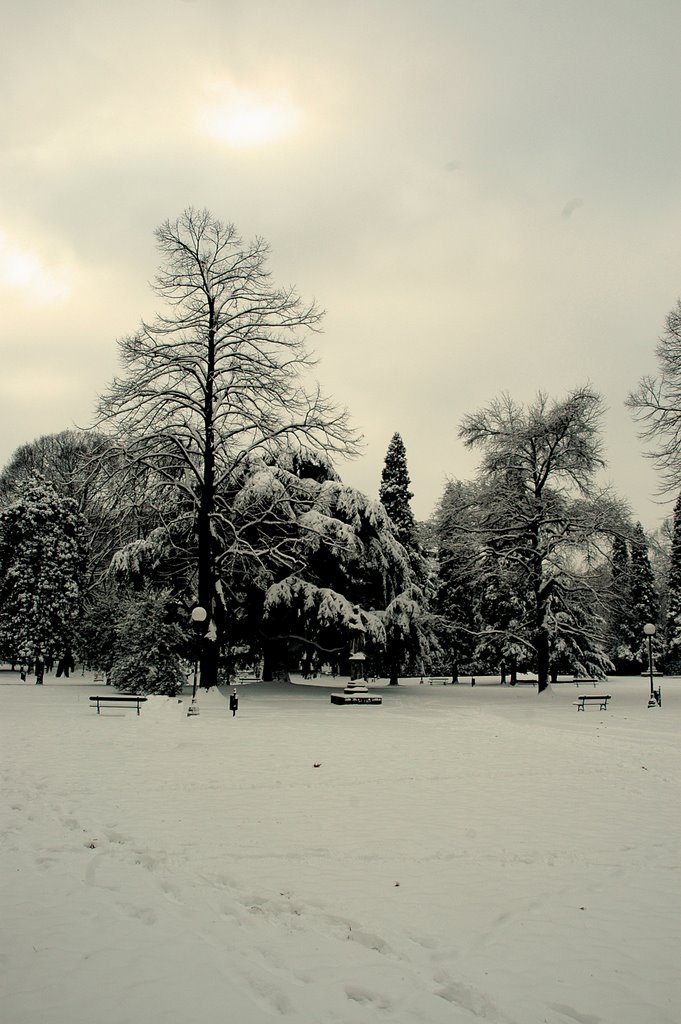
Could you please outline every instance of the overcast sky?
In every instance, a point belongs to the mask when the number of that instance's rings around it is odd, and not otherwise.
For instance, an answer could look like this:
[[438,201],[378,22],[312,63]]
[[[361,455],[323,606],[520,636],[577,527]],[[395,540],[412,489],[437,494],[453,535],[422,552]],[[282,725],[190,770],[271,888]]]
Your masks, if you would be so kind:
[[647,528],[655,528],[669,508],[652,503],[657,482],[623,402],[642,374],[656,372],[654,349],[666,315],[681,294],[680,0],[131,0],[2,0],[0,175],[0,298],[1,302],[0,465],[25,441],[90,421],[95,401],[117,367],[117,340],[157,307],[148,285],[156,266],[153,230],[189,205],[205,207],[249,237],[262,234],[272,245],[276,283],[292,284],[327,310],[324,333],[315,340],[321,382],[351,413],[367,444],[361,459],[340,468],[345,481],[376,497],[387,446],[395,430],[405,440],[417,518],[430,515],[448,477],[471,478],[478,460],[457,439],[459,420],[506,390],[525,403],[541,388],[556,397],[587,381],[605,396],[609,478]]

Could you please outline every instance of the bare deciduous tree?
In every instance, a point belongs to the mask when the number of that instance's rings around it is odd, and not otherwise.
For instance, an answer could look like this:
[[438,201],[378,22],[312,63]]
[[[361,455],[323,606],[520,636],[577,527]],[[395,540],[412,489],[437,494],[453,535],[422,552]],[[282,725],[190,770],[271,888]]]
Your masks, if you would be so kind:
[[532,619],[523,633],[534,651],[540,693],[549,683],[551,650],[558,642],[583,666],[587,655],[592,668],[609,664],[606,656],[600,656],[601,640],[595,614],[583,616],[583,609],[588,606],[596,612],[598,575],[588,571],[594,556],[594,544],[620,527],[624,514],[623,506],[605,492],[595,492],[594,477],[604,464],[600,439],[601,400],[590,387],[580,387],[555,403],[542,393],[526,408],[517,404],[507,395],[464,419],[459,433],[467,446],[483,450],[479,507],[474,518],[474,528],[497,560],[501,552],[507,573],[515,567],[520,592],[528,591],[531,597]]
[[626,403],[634,412],[635,419],[641,424],[640,438],[653,445],[645,454],[655,461],[660,472],[663,492],[677,491],[681,486],[681,299],[666,317],[665,330],[657,345],[656,352],[660,371],[657,377],[647,375],[641,379],[636,390],[629,395]]
[[318,329],[323,315],[314,303],[305,304],[293,288],[275,288],[267,268],[269,248],[262,238],[245,244],[233,225],[217,221],[208,211],[189,208],[177,220],[165,222],[155,233],[162,263],[155,280],[155,292],[165,303],[165,311],[120,342],[123,370],[100,401],[98,427],[111,433],[111,450],[124,482],[150,471],[157,488],[156,509],[169,531],[179,518],[194,538],[196,554],[196,599],[210,614],[201,657],[202,685],[214,685],[225,626],[220,577],[220,556],[240,543],[232,529],[230,502],[243,465],[256,456],[272,457],[284,446],[322,449],[328,454],[355,454],[359,438],[348,426],[346,413],[330,402],[310,379],[309,371],[315,362],[306,344],[306,335]]

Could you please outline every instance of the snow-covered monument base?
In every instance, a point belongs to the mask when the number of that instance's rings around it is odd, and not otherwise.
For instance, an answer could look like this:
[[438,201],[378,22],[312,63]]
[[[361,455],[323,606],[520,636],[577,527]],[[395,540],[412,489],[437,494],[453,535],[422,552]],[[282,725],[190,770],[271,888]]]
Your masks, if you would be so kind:
[[370,694],[366,686],[360,680],[351,680],[344,689],[342,693],[332,693],[330,697],[331,703],[336,704],[382,704],[382,697],[379,695]]

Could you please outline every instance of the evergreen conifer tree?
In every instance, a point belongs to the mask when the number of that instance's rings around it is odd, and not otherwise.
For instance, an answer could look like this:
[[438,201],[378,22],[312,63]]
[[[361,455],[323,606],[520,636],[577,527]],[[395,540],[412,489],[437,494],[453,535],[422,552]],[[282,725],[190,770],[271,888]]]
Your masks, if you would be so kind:
[[406,450],[400,434],[395,432],[390,442],[386,455],[379,491],[379,497],[396,529],[398,538],[405,547],[410,548],[416,543],[416,523],[410,504],[413,494],[410,490],[410,479],[407,466]]
[[615,534],[612,545],[610,576],[610,610],[608,626],[609,640],[609,653],[617,672],[627,674],[638,669],[636,653],[640,642],[640,629],[634,621],[631,603],[631,568],[628,543],[623,537]]
[[674,508],[670,562],[668,578],[668,606],[665,627],[666,671],[677,672],[681,671],[681,493]]
[[0,647],[8,660],[35,666],[36,683],[42,684],[46,661],[71,656],[81,604],[81,585],[84,568],[84,522],[73,499],[58,495],[53,486],[37,475],[21,484],[16,500],[0,512]]
[[659,599],[655,584],[654,573],[649,559],[647,539],[640,523],[636,523],[631,544],[629,603],[631,614],[632,627],[637,631],[638,641],[635,648],[635,656],[642,669],[647,663],[647,647],[642,626],[647,623],[657,624],[659,612]]

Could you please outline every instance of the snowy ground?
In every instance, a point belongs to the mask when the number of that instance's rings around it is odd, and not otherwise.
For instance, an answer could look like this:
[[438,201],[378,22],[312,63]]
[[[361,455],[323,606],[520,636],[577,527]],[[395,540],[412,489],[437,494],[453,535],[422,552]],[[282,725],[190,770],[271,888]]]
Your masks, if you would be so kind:
[[613,698],[607,711],[576,712],[576,687],[561,684],[539,699],[534,688],[484,685],[382,687],[382,707],[340,707],[329,704],[330,685],[241,686],[239,713],[233,720],[222,692],[200,695],[200,716],[187,718],[187,703],[153,697],[142,710],[94,712],[87,697],[106,687],[79,676],[66,682],[49,677],[41,689],[6,672],[0,674],[1,753],[1,963],[4,1024],[269,1024],[280,1019],[293,1024],[456,1024],[481,1020],[517,1024],[675,1024],[681,1019],[680,727],[681,680],[663,680],[663,708],[648,710],[646,679],[612,680],[606,685]]

